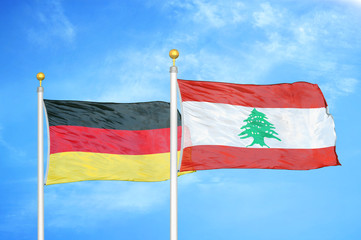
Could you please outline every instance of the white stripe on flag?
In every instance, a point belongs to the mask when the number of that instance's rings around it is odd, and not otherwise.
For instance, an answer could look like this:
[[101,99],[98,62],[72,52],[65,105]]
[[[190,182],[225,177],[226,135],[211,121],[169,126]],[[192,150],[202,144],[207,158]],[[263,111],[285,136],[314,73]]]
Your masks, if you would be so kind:
[[[239,135],[243,130],[239,129],[246,124],[245,120],[254,108],[226,104],[216,103],[185,101],[183,105],[184,135],[184,147],[199,145],[219,145],[239,147],[246,147],[252,143],[253,138],[240,139]],[[274,148],[305,149],[330,147],[335,146],[336,138],[334,122],[332,116],[328,114],[326,108],[314,108],[310,109],[300,108],[256,108],[256,110],[265,114],[269,122],[273,124],[278,135],[274,135],[281,139],[281,141],[273,138],[265,138],[265,142],[269,147]],[[260,145],[256,144],[248,148],[260,148]]]

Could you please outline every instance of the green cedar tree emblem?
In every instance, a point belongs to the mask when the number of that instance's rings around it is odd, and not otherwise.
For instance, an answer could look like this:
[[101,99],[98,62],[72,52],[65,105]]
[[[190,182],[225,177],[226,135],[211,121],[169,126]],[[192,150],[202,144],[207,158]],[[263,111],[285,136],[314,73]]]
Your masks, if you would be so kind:
[[264,138],[273,138],[278,140],[281,141],[278,137],[274,136],[279,134],[273,130],[275,129],[275,128],[273,124],[267,121],[266,119],[268,119],[264,113],[258,111],[254,108],[248,117],[248,118],[242,122],[246,122],[246,125],[242,126],[240,129],[244,131],[237,135],[242,139],[248,138],[251,137],[253,138],[253,142],[249,145],[246,147],[253,146],[254,144],[258,144],[262,147],[265,146],[269,148],[269,146],[265,143]]

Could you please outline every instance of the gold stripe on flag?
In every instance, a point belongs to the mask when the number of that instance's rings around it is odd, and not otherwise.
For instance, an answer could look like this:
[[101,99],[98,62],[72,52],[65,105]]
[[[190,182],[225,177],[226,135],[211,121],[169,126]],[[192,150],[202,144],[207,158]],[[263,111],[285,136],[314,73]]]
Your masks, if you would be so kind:
[[[46,184],[46,185],[91,180],[114,180],[151,182],[168,180],[170,177],[170,152],[166,153],[143,155],[121,155],[100,153],[82,152],[61,152],[61,153],[50,154],[48,174]],[[192,171],[179,173],[178,176],[193,172]],[[178,151],[178,158],[179,160],[180,151]]]

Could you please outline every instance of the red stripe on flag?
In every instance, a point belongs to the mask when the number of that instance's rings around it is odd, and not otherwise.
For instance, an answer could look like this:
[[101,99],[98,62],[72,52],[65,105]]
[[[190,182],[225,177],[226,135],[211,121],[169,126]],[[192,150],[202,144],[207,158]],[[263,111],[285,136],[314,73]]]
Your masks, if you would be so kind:
[[[86,152],[131,155],[137,155],[163,153],[170,152],[170,128],[146,130],[118,130],[94,128],[75,126],[67,126],[62,125],[58,126],[50,126],[50,154],[64,152]],[[178,126],[178,150],[180,150],[181,140],[181,126]]]
[[183,150],[183,156],[180,171],[185,171],[204,170],[226,168],[249,168],[272,169],[305,170],[314,169],[329,166],[341,165],[338,160],[335,150],[335,147],[331,147],[316,149],[289,149],[243,148],[225,146],[211,145],[203,145],[197,146],[188,147]]
[[317,108],[326,107],[327,105],[323,95],[318,85],[305,82],[298,82],[291,84],[258,85],[240,84],[217,82],[195,81],[183,80],[178,79],[178,83],[181,95],[182,101],[196,101],[203,102],[220,103],[258,108]]

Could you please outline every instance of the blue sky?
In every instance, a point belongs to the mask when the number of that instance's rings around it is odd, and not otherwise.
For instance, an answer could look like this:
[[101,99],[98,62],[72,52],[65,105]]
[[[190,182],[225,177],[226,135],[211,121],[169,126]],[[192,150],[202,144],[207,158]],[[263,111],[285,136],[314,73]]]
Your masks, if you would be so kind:
[[[335,120],[337,137],[337,152],[342,166],[308,171],[298,171],[247,169],[202,171],[179,178],[179,239],[212,239],[293,240],[315,239],[332,240],[361,238],[361,180],[359,172],[361,168],[360,128],[361,78],[361,0],[251,1],[224,0],[220,1],[193,0],[147,1],[102,1],[18,0],[0,2],[0,24],[1,28],[0,49],[1,80],[0,89],[0,239],[36,239],[37,221],[37,122],[36,72],[43,71],[47,77],[43,82],[45,98],[55,99],[130,102],[160,100],[169,101],[169,69],[171,62],[167,52],[176,47],[180,53],[177,63],[179,70],[178,77],[183,79],[262,84],[302,81],[317,83],[321,87]],[[169,239],[169,182],[149,183],[106,181],[95,181],[45,186],[45,239],[153,239],[158,240]]]

